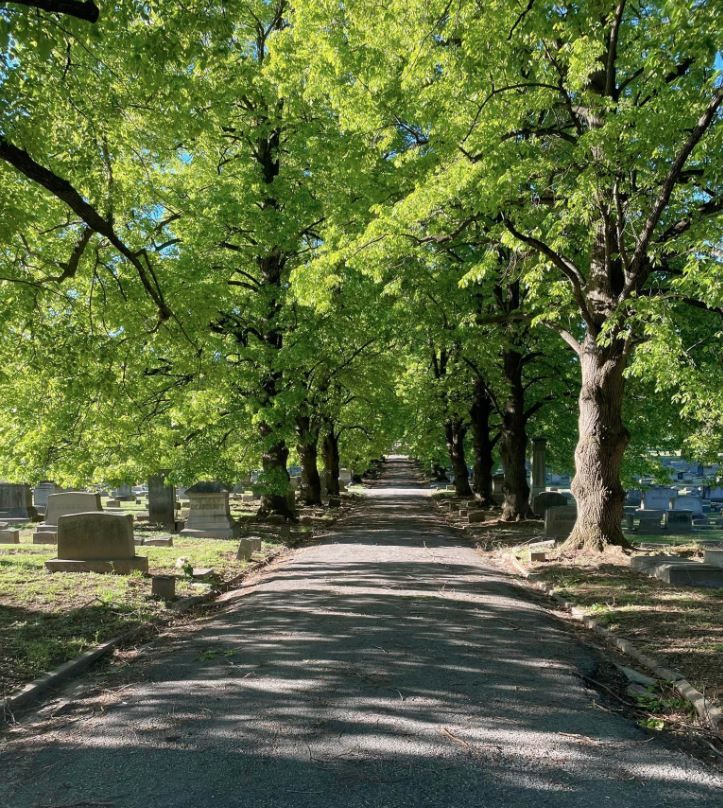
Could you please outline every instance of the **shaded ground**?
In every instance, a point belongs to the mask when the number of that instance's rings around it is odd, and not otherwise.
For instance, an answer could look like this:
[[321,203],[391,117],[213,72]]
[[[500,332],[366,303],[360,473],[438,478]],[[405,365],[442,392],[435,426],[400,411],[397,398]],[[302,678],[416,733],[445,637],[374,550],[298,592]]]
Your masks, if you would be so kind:
[[659,658],[664,666],[680,671],[702,692],[715,700],[723,697],[723,589],[716,590],[674,586],[630,570],[628,558],[600,564],[589,561],[573,566],[553,562],[530,565],[535,577],[552,585],[557,593],[598,619],[617,634],[634,642],[638,648]]
[[410,467],[397,461],[373,494],[370,504],[322,544],[304,548],[230,600],[227,609],[192,629],[175,632],[125,671],[128,679],[58,719],[16,729],[0,756],[0,804],[13,808],[80,805],[192,807],[209,804],[262,808],[350,806],[456,808],[494,804],[509,806],[688,806],[717,804],[723,797],[723,779],[685,755],[669,751],[633,723],[605,709],[595,692],[586,689],[579,675],[595,673],[597,656],[503,574],[480,563],[478,554],[449,531],[410,480]]

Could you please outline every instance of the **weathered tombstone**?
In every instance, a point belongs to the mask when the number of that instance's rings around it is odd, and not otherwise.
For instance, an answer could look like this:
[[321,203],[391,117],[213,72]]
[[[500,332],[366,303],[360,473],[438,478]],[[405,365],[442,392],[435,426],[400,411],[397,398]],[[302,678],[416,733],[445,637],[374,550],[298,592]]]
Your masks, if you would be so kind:
[[545,491],[546,483],[546,438],[534,438],[532,441],[532,464],[530,494],[530,502],[535,513],[544,513],[544,507],[540,511],[535,507],[534,503],[536,496]]
[[229,491],[217,481],[205,481],[197,483],[185,491],[190,501],[190,509],[186,524],[180,535],[188,536],[212,538],[233,538],[237,532],[237,528],[231,517],[229,501]]
[[577,511],[576,506],[564,505],[566,506],[554,506],[550,507],[545,510],[545,515],[544,536],[551,538],[567,539],[573,528],[577,517]]
[[710,548],[704,550],[704,563],[717,567],[723,568],[723,549],[717,548]]
[[133,520],[131,514],[112,514],[105,512],[91,512],[63,515],[58,518],[58,557],[45,562],[46,568],[53,572],[59,571],[70,572],[112,572],[122,574],[127,574],[135,570],[148,571],[148,558],[141,556],[136,556],[133,535]]
[[36,508],[44,510],[47,506],[49,496],[56,493],[57,488],[54,482],[50,481],[42,481],[33,489],[33,503]]
[[125,484],[119,486],[113,490],[113,498],[122,501],[131,501],[135,499],[135,496],[132,489],[132,486]]
[[637,530],[637,534],[656,534],[661,532],[661,519],[664,511],[648,509],[649,510],[637,509],[633,515],[639,519]]
[[106,508],[116,508],[116,509],[121,507],[120,500],[113,498],[108,498],[105,504]]
[[564,495],[557,492],[552,492],[542,491],[535,496],[533,500],[533,510],[535,514],[544,514],[547,508],[558,506],[567,506],[567,499]]
[[695,514],[703,514],[703,503],[700,497],[689,495],[680,495],[680,494],[670,498],[669,505],[670,510],[677,511],[689,511]]
[[80,492],[64,492],[49,495],[46,511],[45,520],[39,524],[33,535],[33,544],[57,543],[58,519],[64,515],[102,511],[100,503],[100,495],[96,493]]
[[29,521],[37,516],[37,512],[32,503],[32,493],[29,485],[0,482],[0,518],[4,521],[12,521],[16,522]]
[[163,525],[165,529],[174,531],[176,520],[176,491],[174,486],[165,484],[165,476],[166,472],[162,471],[150,477],[148,483],[149,522]]
[[693,529],[693,515],[691,511],[674,510],[663,513],[663,523],[669,532],[674,533],[690,533]]
[[492,486],[493,494],[502,494],[503,492],[505,477],[504,479],[504,474],[495,474],[492,479]]
[[641,510],[667,510],[670,498],[676,494],[676,490],[666,487],[656,487],[648,490],[643,493],[641,504]]
[[249,560],[254,552],[261,552],[262,539],[258,537],[241,538],[237,554],[237,558],[240,560]]
[[630,506],[640,507],[642,500],[642,492],[639,490],[631,490],[626,493],[625,497],[624,504]]
[[9,528],[0,528],[0,544],[18,544],[20,540],[20,530]]
[[702,587],[707,588],[723,588],[723,569],[712,564],[684,559],[679,556],[658,555],[656,556],[638,556],[631,559],[631,569],[657,578],[665,582],[673,585]]

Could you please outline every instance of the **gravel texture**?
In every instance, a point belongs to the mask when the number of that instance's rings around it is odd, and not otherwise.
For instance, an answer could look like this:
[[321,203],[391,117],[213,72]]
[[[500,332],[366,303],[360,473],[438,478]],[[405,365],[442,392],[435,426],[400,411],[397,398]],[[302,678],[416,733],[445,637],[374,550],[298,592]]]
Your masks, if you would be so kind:
[[723,778],[690,757],[671,751],[627,719],[604,708],[595,692],[586,688],[578,675],[595,673],[596,653],[583,645],[531,595],[516,587],[504,574],[481,563],[479,556],[440,522],[409,464],[398,458],[389,463],[384,479],[369,491],[369,503],[321,543],[298,550],[243,591],[229,595],[224,609],[209,619],[159,640],[132,669],[130,683],[94,709],[36,723],[6,740],[0,756],[0,804],[6,808],[114,807],[123,808],[198,808],[202,806],[352,808],[454,808],[492,806],[629,806],[654,808],[723,805]]

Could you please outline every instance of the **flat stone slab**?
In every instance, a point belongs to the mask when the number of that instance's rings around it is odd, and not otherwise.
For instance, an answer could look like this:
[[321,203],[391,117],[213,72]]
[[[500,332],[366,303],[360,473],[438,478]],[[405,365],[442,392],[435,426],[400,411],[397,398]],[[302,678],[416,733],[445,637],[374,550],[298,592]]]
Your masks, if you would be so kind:
[[58,536],[57,531],[36,531],[32,537],[32,543],[37,545],[50,544],[55,545],[58,541]]
[[195,529],[185,528],[180,531],[181,536],[200,538],[205,538],[228,539],[234,538],[237,534],[237,530],[235,528],[205,529]]
[[104,560],[100,559],[86,560],[76,560],[55,558],[45,562],[45,567],[51,572],[90,572],[124,574],[128,574],[134,571],[148,572],[148,558],[141,556],[136,556],[128,559],[114,559]]
[[157,538],[149,538],[143,539],[143,546],[173,547],[173,537],[159,537]]
[[672,585],[701,587],[702,588],[723,588],[723,568],[700,562],[683,559],[678,556],[664,555],[656,556],[639,556],[631,560],[631,568],[635,570],[649,575]]

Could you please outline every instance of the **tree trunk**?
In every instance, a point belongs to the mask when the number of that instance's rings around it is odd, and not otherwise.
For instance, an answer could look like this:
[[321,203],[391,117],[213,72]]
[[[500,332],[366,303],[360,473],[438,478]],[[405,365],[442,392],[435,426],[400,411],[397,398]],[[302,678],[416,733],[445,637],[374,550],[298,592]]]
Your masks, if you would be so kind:
[[473,478],[473,489],[484,505],[491,505],[495,504],[492,492],[492,473],[494,465],[493,456],[493,442],[490,436],[490,427],[489,423],[492,410],[492,404],[484,384],[479,378],[475,384],[473,404],[470,411],[474,453]]
[[526,431],[527,417],[525,413],[525,394],[522,373],[524,364],[523,355],[514,349],[508,349],[503,352],[504,373],[509,386],[509,391],[502,415],[502,425],[500,447],[500,452],[504,473],[504,499],[502,517],[503,521],[517,521],[532,516],[529,501],[530,490],[527,479],[526,466],[527,435]]
[[469,483],[469,476],[465,458],[464,441],[467,429],[461,419],[454,418],[447,421],[445,427],[446,442],[450,460],[454,473],[455,492],[457,496],[472,497],[473,493]]
[[340,465],[338,443],[338,438],[334,432],[332,426],[325,431],[323,442],[323,452],[325,481],[328,497],[336,497],[340,496],[339,477]]
[[264,488],[261,498],[259,515],[276,514],[291,519],[295,518],[290,480],[287,468],[288,449],[284,441],[277,441],[262,453],[263,483]]
[[302,476],[301,485],[304,504],[310,506],[322,504],[321,495],[321,481],[317,465],[318,453],[318,444],[319,430],[311,426],[311,418],[307,416],[299,416],[297,420],[297,429],[299,436],[298,451],[302,468]]
[[602,550],[609,544],[624,547],[629,546],[622,531],[624,491],[620,481],[620,469],[625,449],[629,441],[629,434],[623,425],[624,372],[626,361],[622,346],[619,342],[602,349],[589,334],[583,343],[580,361],[582,378],[579,400],[579,437],[575,455],[575,476],[571,488],[577,504],[577,521],[564,547],[569,550]]

